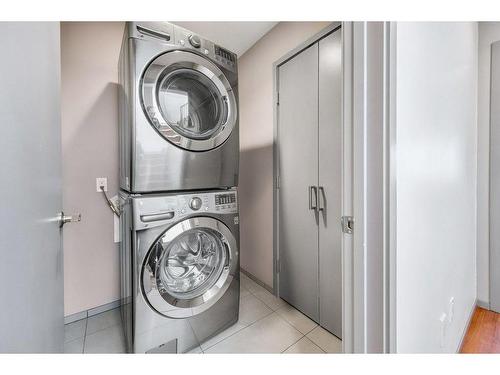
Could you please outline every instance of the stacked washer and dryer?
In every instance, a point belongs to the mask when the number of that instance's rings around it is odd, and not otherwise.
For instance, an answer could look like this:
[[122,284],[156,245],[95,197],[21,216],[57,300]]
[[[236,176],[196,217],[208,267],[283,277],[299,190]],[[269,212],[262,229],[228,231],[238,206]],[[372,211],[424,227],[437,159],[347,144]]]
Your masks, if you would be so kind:
[[128,351],[140,353],[157,352],[187,352],[199,346],[202,342],[233,324],[239,319],[239,226],[237,188],[238,182],[239,147],[237,83],[237,62],[235,54],[178,26],[164,22],[131,22],[126,25],[119,61],[120,169],[120,215],[121,311]]

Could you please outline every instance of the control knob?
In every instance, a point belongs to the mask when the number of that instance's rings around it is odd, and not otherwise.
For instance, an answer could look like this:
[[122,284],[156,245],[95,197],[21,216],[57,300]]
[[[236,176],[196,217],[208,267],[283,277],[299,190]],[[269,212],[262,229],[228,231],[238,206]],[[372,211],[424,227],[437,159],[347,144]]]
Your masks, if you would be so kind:
[[193,34],[189,35],[188,39],[190,43],[193,47],[198,48],[201,46],[201,42],[199,37]]
[[196,211],[200,209],[202,206],[202,200],[198,197],[193,197],[190,201],[189,205],[191,209]]

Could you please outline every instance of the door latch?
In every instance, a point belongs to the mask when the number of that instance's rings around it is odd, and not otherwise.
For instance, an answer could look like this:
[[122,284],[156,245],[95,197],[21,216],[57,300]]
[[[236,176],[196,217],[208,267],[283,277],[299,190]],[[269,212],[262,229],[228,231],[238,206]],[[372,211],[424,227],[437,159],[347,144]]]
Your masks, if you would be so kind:
[[342,216],[341,218],[342,232],[347,234],[351,234],[353,233],[354,225],[354,218],[351,216]]
[[59,227],[61,228],[65,225],[63,224],[74,222],[80,222],[81,220],[81,214],[79,214],[71,216],[66,216],[63,211],[58,214]]

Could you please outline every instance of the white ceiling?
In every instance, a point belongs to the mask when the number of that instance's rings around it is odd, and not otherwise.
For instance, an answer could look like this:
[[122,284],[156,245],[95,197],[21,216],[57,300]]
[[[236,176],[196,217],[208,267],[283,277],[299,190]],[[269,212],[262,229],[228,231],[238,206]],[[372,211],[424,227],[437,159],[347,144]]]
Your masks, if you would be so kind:
[[273,27],[278,23],[276,22],[172,22],[218,44],[223,47],[235,53],[240,56],[251,47]]

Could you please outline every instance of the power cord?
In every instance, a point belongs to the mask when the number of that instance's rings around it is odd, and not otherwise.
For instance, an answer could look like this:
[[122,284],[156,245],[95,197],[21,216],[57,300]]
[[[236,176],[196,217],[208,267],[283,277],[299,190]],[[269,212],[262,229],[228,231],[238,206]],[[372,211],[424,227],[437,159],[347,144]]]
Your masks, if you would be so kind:
[[114,214],[118,217],[120,217],[120,210],[115,205],[108,197],[105,190],[104,191],[104,186],[100,186],[100,188],[108,205]]

